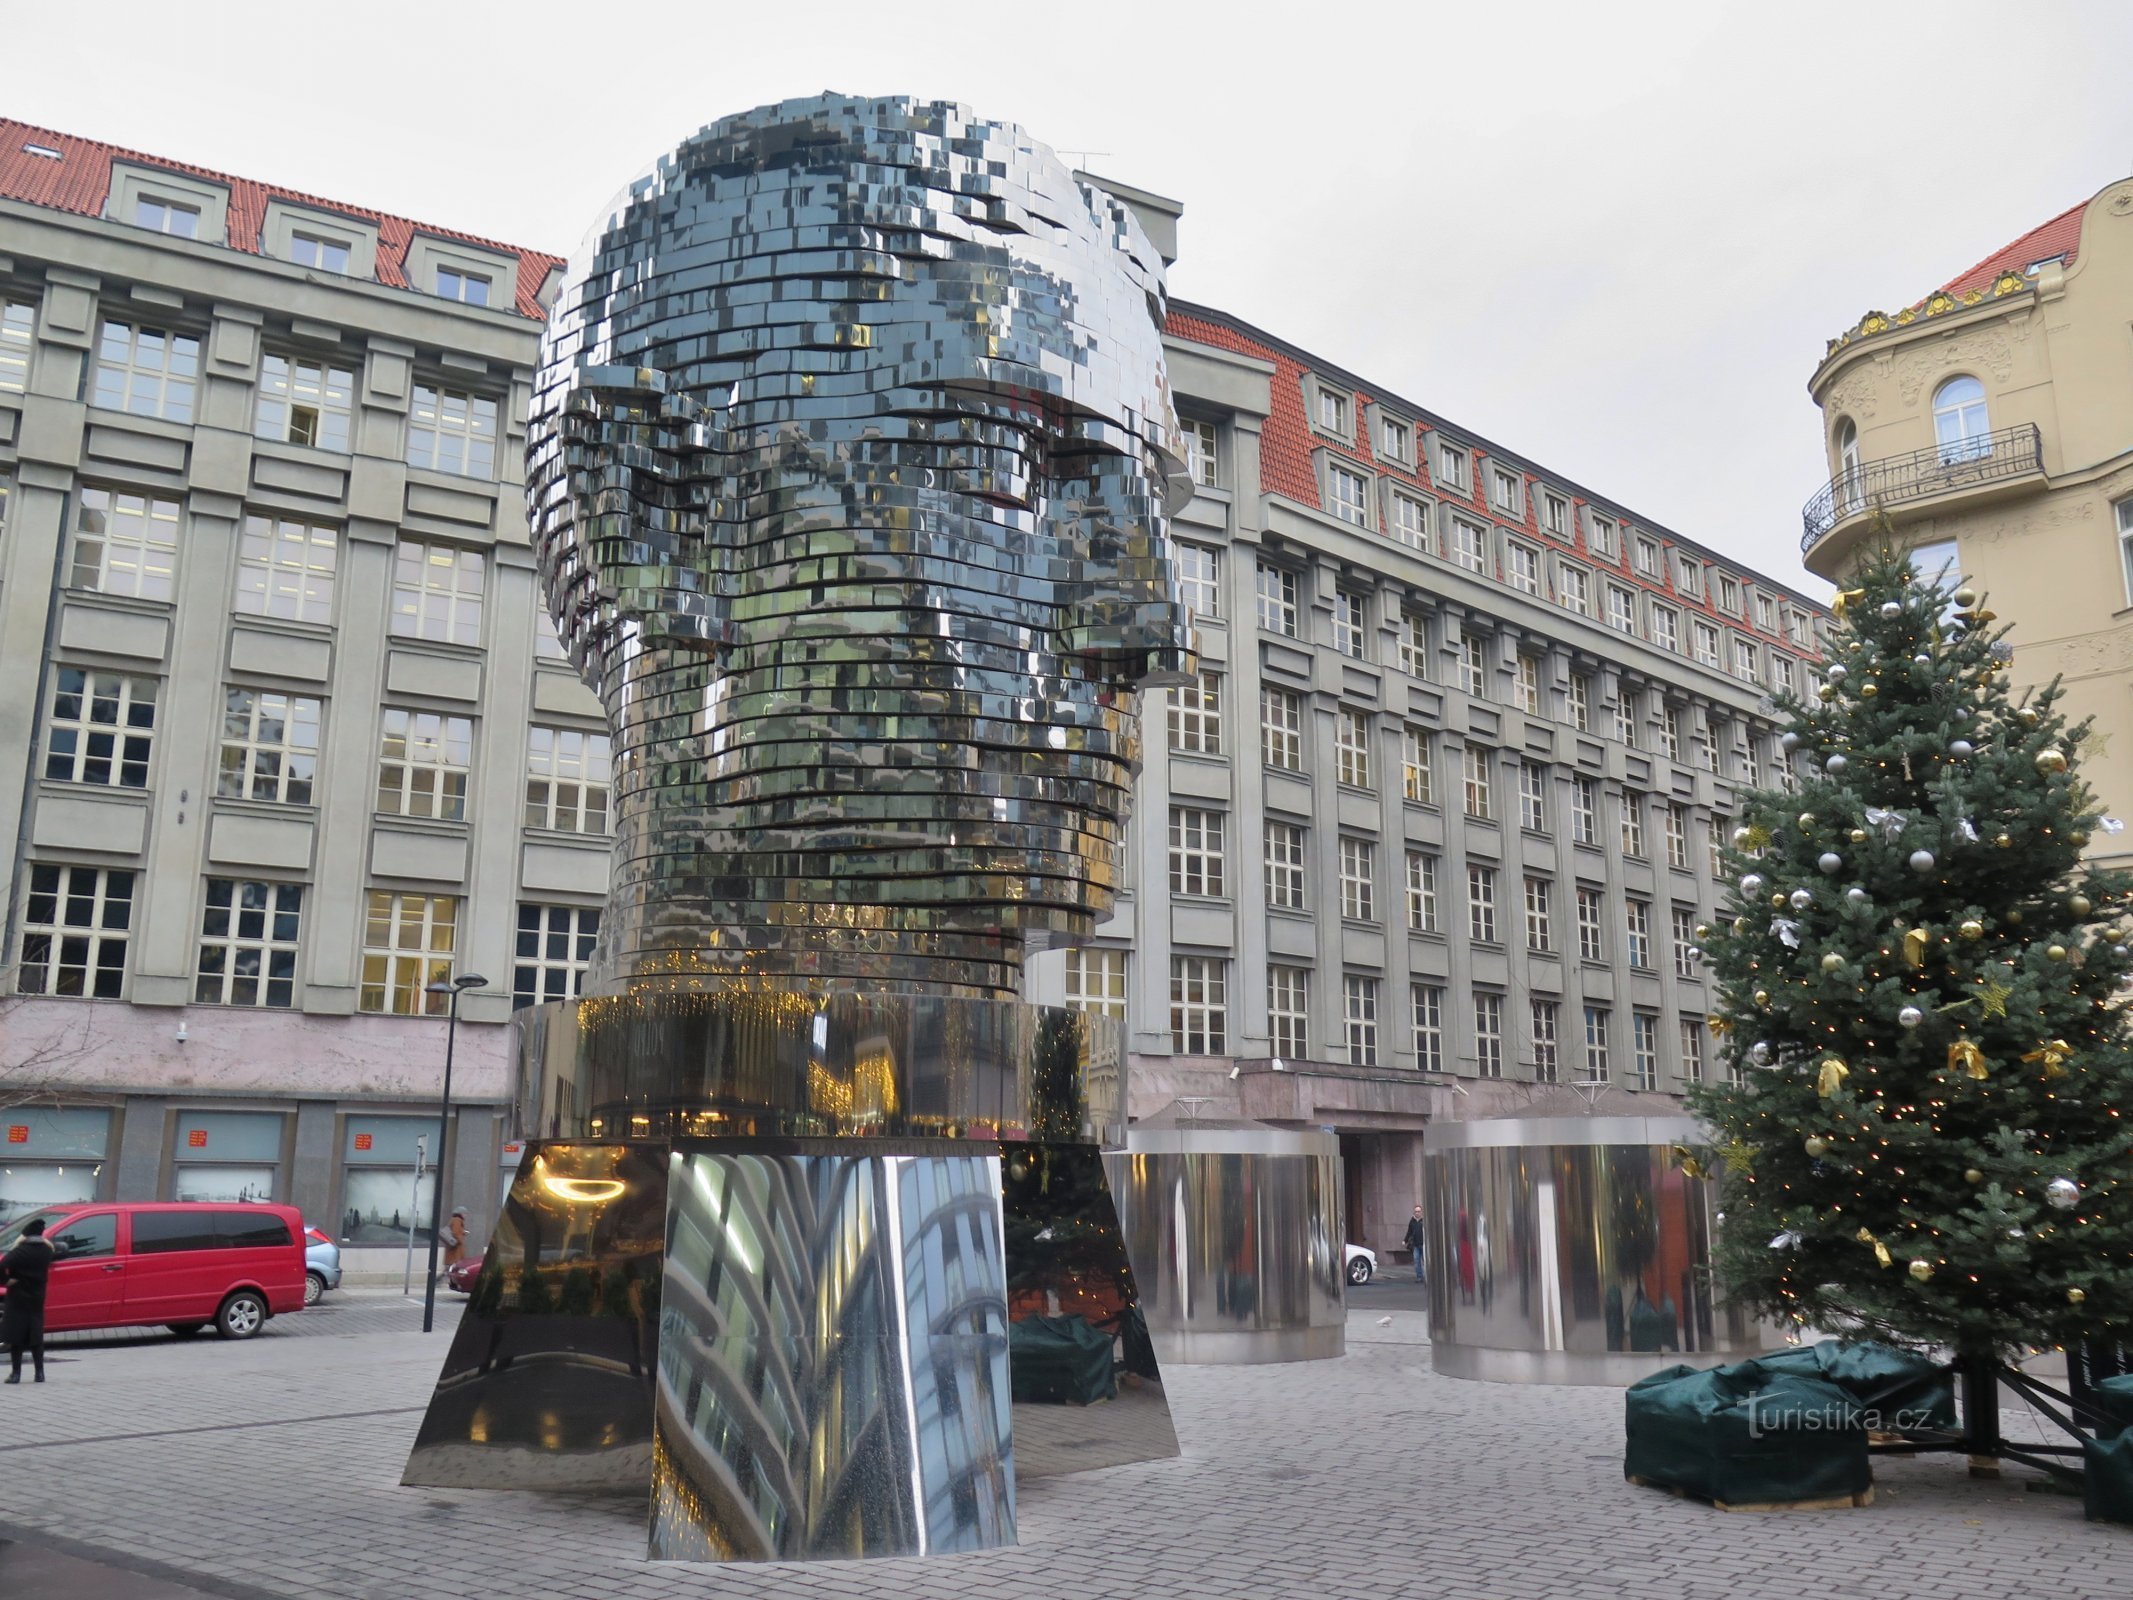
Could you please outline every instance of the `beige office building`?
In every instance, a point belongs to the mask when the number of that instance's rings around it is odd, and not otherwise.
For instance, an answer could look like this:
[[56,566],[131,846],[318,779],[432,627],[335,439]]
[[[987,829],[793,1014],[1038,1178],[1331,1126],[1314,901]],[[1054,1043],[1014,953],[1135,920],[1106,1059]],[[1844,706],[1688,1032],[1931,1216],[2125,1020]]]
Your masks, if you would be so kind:
[[[2133,806],[2133,339],[2133,179],[2121,179],[1953,278],[1924,299],[1893,314],[1872,311],[1830,345],[1809,386],[1824,419],[1831,479],[1805,507],[1802,549],[1809,569],[1839,582],[1863,547],[1874,512],[1884,510],[1922,567],[1967,575],[2014,634],[2013,682],[2022,687],[2064,678],[2070,715],[2096,719],[2099,738],[2081,752],[2088,777],[2106,806]],[[2133,862],[2133,834],[2103,832],[2092,841],[2091,856],[2121,867]]]

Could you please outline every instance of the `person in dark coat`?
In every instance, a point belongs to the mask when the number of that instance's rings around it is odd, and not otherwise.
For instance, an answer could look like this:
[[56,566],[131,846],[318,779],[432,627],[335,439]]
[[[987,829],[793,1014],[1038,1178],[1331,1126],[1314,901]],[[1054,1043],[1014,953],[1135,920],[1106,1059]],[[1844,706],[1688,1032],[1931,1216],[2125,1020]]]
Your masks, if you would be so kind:
[[19,1384],[25,1351],[33,1358],[35,1382],[44,1383],[44,1318],[47,1281],[57,1251],[45,1235],[46,1221],[40,1217],[26,1222],[20,1240],[0,1261],[0,1281],[7,1289],[4,1310],[0,1310],[0,1342],[5,1342],[11,1357],[11,1372],[5,1383]]
[[1423,1207],[1417,1204],[1406,1227],[1404,1242],[1411,1249],[1415,1281],[1422,1284],[1425,1280],[1425,1262],[1426,1228]]

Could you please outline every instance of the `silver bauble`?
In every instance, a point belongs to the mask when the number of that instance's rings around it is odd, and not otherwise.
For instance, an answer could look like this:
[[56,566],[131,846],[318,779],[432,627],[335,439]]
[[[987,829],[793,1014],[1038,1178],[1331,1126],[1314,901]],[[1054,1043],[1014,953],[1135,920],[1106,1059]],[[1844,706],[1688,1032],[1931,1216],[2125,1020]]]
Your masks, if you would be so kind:
[[1906,1005],[1899,1011],[1898,1018],[1899,1024],[1907,1030],[1918,1028],[1924,1019],[1924,1013],[1918,1006]]
[[2126,959],[2133,948],[2123,944],[2116,944],[2110,947],[2110,952],[2113,957],[2119,959]]
[[1861,887],[1855,885],[1847,889],[1845,896],[1846,900],[1853,904],[1863,904],[1869,899],[1868,893]]
[[1840,684],[1848,678],[1848,669],[1841,664],[1833,664],[1826,670],[1825,677],[1828,682],[1835,684]]
[[1743,876],[1739,883],[1739,887],[1744,896],[1755,897],[1761,893],[1765,881],[1761,875],[1752,873]]
[[1912,870],[1921,873],[1931,872],[1937,865],[1936,859],[1931,851],[1921,849],[1912,853],[1908,859],[1908,863]]
[[1795,752],[1802,742],[1800,735],[1796,732],[1788,731],[1780,736],[1780,747],[1783,752],[1789,755]]
[[1840,775],[1848,768],[1848,760],[1842,753],[1830,755],[1824,762],[1825,771],[1832,775]]
[[1772,1056],[1771,1046],[1765,1041],[1757,1041],[1750,1048],[1749,1054],[1752,1062],[1760,1066],[1766,1066],[1770,1063]]
[[2070,1210],[2078,1204],[2080,1196],[2079,1186],[2073,1181],[2064,1177],[2054,1178],[2046,1187],[2045,1198],[2054,1209]]
[[1886,620],[1892,620],[1901,615],[1902,609],[1900,602],[1891,600],[1883,603],[1879,609],[1880,616]]
[[1954,740],[1949,747],[1949,753],[1951,757],[1962,759],[1970,757],[1974,752],[1974,746],[1967,740]]
[[1840,871],[1843,865],[1842,859],[1836,852],[1825,852],[1818,857],[1817,867],[1825,874],[1833,875]]
[[1813,902],[1813,896],[1811,892],[1804,888],[1793,890],[1789,897],[1789,905],[1796,911],[1803,911],[1809,908]]

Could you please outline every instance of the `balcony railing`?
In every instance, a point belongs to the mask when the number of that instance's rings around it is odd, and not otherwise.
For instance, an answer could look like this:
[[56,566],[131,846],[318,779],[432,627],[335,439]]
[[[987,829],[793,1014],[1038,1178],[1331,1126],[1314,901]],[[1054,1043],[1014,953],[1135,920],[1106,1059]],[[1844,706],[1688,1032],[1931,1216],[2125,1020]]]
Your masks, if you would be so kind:
[[1802,552],[1811,548],[1842,520],[1874,507],[1898,504],[2042,472],[2041,439],[2036,424],[2024,424],[1862,464],[1837,476],[1803,508]]

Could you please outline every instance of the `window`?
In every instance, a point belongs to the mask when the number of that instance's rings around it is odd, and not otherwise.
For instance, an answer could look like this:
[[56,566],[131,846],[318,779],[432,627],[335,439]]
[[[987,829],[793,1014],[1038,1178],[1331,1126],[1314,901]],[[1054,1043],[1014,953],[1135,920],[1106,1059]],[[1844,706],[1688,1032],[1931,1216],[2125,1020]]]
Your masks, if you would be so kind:
[[[441,1151],[440,1126],[435,1118],[351,1114],[342,1118],[342,1174],[337,1229],[344,1244],[407,1245],[412,1231],[418,1247],[425,1247],[436,1218],[436,1181]],[[419,1184],[413,1176],[419,1151],[425,1169]]]
[[1658,1017],[1654,1014],[1638,1011],[1632,1017],[1633,1070],[1632,1088],[1643,1091],[1655,1091],[1658,1087]]
[[1377,1021],[1378,979],[1366,975],[1348,974],[1343,981],[1344,1022],[1348,1065],[1355,1067],[1374,1067],[1378,1058],[1378,1025]]
[[1333,644],[1338,653],[1357,659],[1366,659],[1366,602],[1364,596],[1349,590],[1336,589],[1333,610]]
[[36,308],[33,303],[0,297],[0,391],[21,392],[26,389],[30,357],[32,351]]
[[1582,674],[1573,674],[1569,681],[1567,701],[1568,718],[1573,728],[1579,731],[1589,731],[1590,721],[1591,684],[1589,676]]
[[1681,1058],[1681,1077],[1687,1081],[1701,1081],[1704,1074],[1703,1053],[1704,1024],[1700,1019],[1681,1017],[1679,1023]]
[[1597,845],[1597,791],[1595,780],[1585,775],[1574,775],[1572,779],[1572,803],[1573,839],[1576,844]]
[[489,277],[440,266],[437,270],[437,292],[439,297],[475,306],[489,306],[492,281]]
[[1696,976],[1695,963],[1689,952],[1695,947],[1694,934],[1694,911],[1690,908],[1677,905],[1671,908],[1671,916],[1674,972],[1678,979],[1692,979]]
[[1462,768],[1465,815],[1488,820],[1492,815],[1491,763],[1493,752],[1487,748],[1469,744],[1462,748]]
[[117,999],[122,996],[135,878],[133,870],[32,864],[23,908],[17,988],[23,994]]
[[529,728],[525,826],[599,835],[607,834],[609,827],[611,761],[608,735],[535,725]]
[[465,718],[388,707],[383,712],[376,810],[381,814],[463,821],[471,750],[471,721]]
[[1469,936],[1476,941],[1494,943],[1497,937],[1496,910],[1496,872],[1492,867],[1471,863],[1468,868]]
[[1566,563],[1559,566],[1557,596],[1560,605],[1579,614],[1589,614],[1590,606],[1589,574],[1583,569]]
[[1461,686],[1470,697],[1484,698],[1486,689],[1485,644],[1478,636],[1461,632],[1458,637],[1458,652]]
[[172,600],[179,513],[177,501],[86,486],[80,492],[71,563],[71,585],[106,593],[162,601]]
[[1656,541],[1640,536],[1634,543],[1634,563],[1637,571],[1645,576],[1658,577],[1660,572],[1660,548]]
[[480,644],[487,561],[481,551],[403,539],[397,544],[391,629],[394,634],[471,646]]
[[1516,700],[1520,710],[1530,715],[1539,715],[1541,710],[1540,685],[1540,664],[1537,658],[1521,654],[1517,659]]
[[1258,625],[1264,630],[1292,638],[1297,637],[1298,582],[1294,572],[1261,561],[1257,568],[1257,597]]
[[1227,961],[1217,957],[1175,955],[1171,956],[1171,1023],[1173,1050],[1177,1054],[1206,1055],[1226,1053],[1226,1003]]
[[[597,908],[521,903],[518,908],[513,971],[513,1008],[580,998],[602,915]],[[1077,951],[1069,953],[1070,968]]]
[[216,793],[225,798],[292,804],[311,804],[320,741],[321,701],[272,691],[233,686],[226,688]]
[[[1428,679],[1433,676],[1429,657],[1426,621],[1419,613],[1403,609],[1400,616],[1397,647],[1399,665],[1402,671],[1417,678]],[[2133,575],[2133,542],[2128,542],[2128,572]]]
[[1523,478],[1517,473],[1498,467],[1491,470],[1491,504],[1498,511],[1518,520],[1523,520]]
[[1682,758],[1681,754],[1683,723],[1683,714],[1680,708],[1669,706],[1663,709],[1662,722],[1662,741],[1664,752],[1670,760],[1679,763]]
[[1301,697],[1293,692],[1263,685],[1260,692],[1263,756],[1265,765],[1284,770],[1301,771],[1303,766],[1302,714]]
[[1681,593],[1692,598],[1701,598],[1704,591],[1703,568],[1700,562],[1684,556],[1677,556],[1679,570],[1678,587]]
[[198,208],[146,196],[136,198],[135,225],[172,236],[191,239],[197,238],[201,213]]
[[[1960,572],[1957,540],[1948,539],[1913,546],[1906,553],[1908,564],[1924,586],[1945,594],[1959,586]],[[1944,608],[1943,621],[1947,621],[1952,608]]]
[[1770,596],[1758,592],[1754,598],[1755,619],[1757,626],[1767,633],[1774,633],[1776,629],[1774,601]]
[[48,714],[43,775],[46,780],[141,789],[147,786],[159,687],[158,680],[101,670],[56,665]]
[[1185,456],[1192,481],[1200,487],[1217,487],[1219,483],[1217,460],[1217,429],[1213,422],[1196,419],[1184,419],[1182,429]]
[[1321,429],[1344,437],[1348,437],[1348,403],[1345,397],[1322,388],[1318,392],[1318,424]]
[[1339,866],[1342,916],[1349,920],[1369,921],[1374,918],[1375,847],[1370,841],[1342,836],[1339,842]]
[[1529,876],[1524,879],[1524,905],[1526,945],[1529,950],[1540,953],[1549,953],[1553,950],[1552,925],[1552,889],[1548,879]]
[[1532,762],[1521,762],[1519,772],[1520,794],[1520,820],[1522,828],[1534,831],[1546,831],[1546,802],[1547,768]]
[[1475,572],[1485,572],[1487,568],[1487,533],[1483,527],[1454,515],[1450,522],[1448,556],[1456,565]]
[[269,352],[264,356],[255,407],[255,437],[346,453],[350,448],[352,401],[355,382],[353,370],[315,361]]
[[1721,664],[1719,649],[1719,633],[1714,625],[1701,621],[1696,621],[1693,626],[1695,659],[1700,663],[1717,669]]
[[1613,708],[1614,739],[1633,749],[1636,745],[1635,735],[1637,702],[1635,692],[1625,686],[1619,688]]
[[1652,947],[1651,906],[1648,901],[1625,897],[1625,921],[1628,965],[1634,970],[1651,970],[1655,966]]
[[1217,550],[1180,541],[1176,546],[1178,579],[1181,600],[1193,618],[1218,618],[1221,614],[1219,594],[1220,555]]
[[1530,595],[1538,595],[1540,591],[1539,569],[1540,557],[1535,549],[1507,540],[1504,551],[1504,574],[1506,582],[1513,588]]
[[1991,450],[1985,392],[1979,380],[1969,376],[1957,376],[1946,381],[1936,390],[1932,411],[1941,464],[1948,465],[1989,457]]
[[1399,419],[1384,417],[1380,427],[1382,453],[1397,461],[1412,463],[1412,431],[1409,424]]
[[1715,774],[1719,771],[1716,744],[1716,728],[1698,731],[1695,736],[1697,751],[1698,763],[1705,770]]
[[1439,483],[1463,494],[1467,491],[1470,480],[1470,457],[1466,450],[1446,440],[1440,439],[1436,447],[1436,478]]
[[1654,603],[1650,608],[1651,638],[1654,644],[1668,651],[1678,652],[1678,614],[1672,608]]
[[294,1005],[295,970],[304,889],[302,885],[211,877],[207,881],[193,996],[195,1003],[287,1008]]
[[1223,850],[1224,814],[1203,808],[1172,806],[1169,812],[1169,879],[1172,893],[1196,896],[1219,896],[1225,893]]
[[1717,603],[1720,609],[1730,615],[1739,616],[1742,610],[1742,588],[1737,578],[1730,574],[1722,572],[1716,575]]
[[1630,590],[1611,584],[1607,588],[1607,621],[1609,626],[1618,631],[1633,634],[1637,631],[1635,598]]
[[1621,830],[1623,855],[1640,859],[1645,853],[1644,803],[1643,796],[1625,793],[1621,801]]
[[1174,686],[1169,692],[1168,723],[1170,749],[1177,751],[1216,756],[1221,750],[1221,674],[1202,670],[1195,684]]
[[1732,642],[1733,648],[1733,668],[1735,676],[1751,683],[1758,681],[1757,649],[1755,645],[1746,639],[1735,637]]
[[1414,983],[1410,990],[1413,1046],[1418,1070],[1428,1073],[1441,1073],[1443,1069],[1443,988],[1432,984]]
[[1336,762],[1338,783],[1361,788],[1371,787],[1370,718],[1366,711],[1343,707],[1336,713]]
[[1307,1059],[1309,971],[1299,967],[1270,965],[1268,969],[1268,1014],[1270,1051],[1276,1058]]
[[351,255],[349,246],[344,242],[295,231],[291,238],[291,260],[296,264],[345,275],[349,270]]
[[1768,654],[1770,686],[1781,693],[1789,695],[1795,693],[1795,683],[1792,660],[1772,649]]
[[1569,502],[1563,497],[1550,491],[1543,491],[1541,499],[1541,523],[1543,530],[1555,539],[1567,542],[1569,537]]
[[1433,764],[1429,733],[1423,729],[1408,726],[1402,730],[1402,775],[1403,797],[1407,800],[1426,804],[1433,803]]
[[1472,996],[1474,1008],[1476,1055],[1478,1075],[1485,1078],[1500,1078],[1502,1074],[1502,1029],[1503,997],[1500,993],[1475,990]]
[[1594,513],[1591,518],[1591,549],[1595,555],[1610,562],[1618,558],[1617,524],[1611,519]]
[[1689,868],[1686,813],[1678,803],[1663,803],[1661,811],[1667,858],[1670,867],[1685,871]]
[[1536,1082],[1555,1083],[1558,1078],[1558,1002],[1551,1000],[1535,999],[1530,1002],[1530,1023]]
[[486,480],[494,477],[498,406],[495,399],[449,388],[416,384],[409,417],[406,452],[408,466]]
[[2133,497],[2115,503],[2115,513],[2123,566],[2125,571],[2129,604],[2133,604]]
[[1266,898],[1270,907],[1300,910],[1306,906],[1305,889],[1306,878],[1305,831],[1301,826],[1270,821],[1265,826],[1264,861]]
[[1415,549],[1428,551],[1431,547],[1428,531],[1428,505],[1414,496],[1394,489],[1391,494],[1391,534],[1395,541]]
[[1127,1007],[1126,972],[1127,953],[1120,949],[1096,946],[1078,946],[1066,950],[1065,1001],[1069,1008],[1124,1021]]
[[199,359],[199,341],[195,336],[114,320],[105,320],[101,327],[90,405],[185,424],[193,422]]
[[1367,484],[1360,474],[1329,463],[1327,474],[1332,513],[1340,520],[1358,526],[1367,526],[1366,500]]
[[1609,1024],[1610,1018],[1609,1008],[1587,1004],[1583,1009],[1587,1081],[1606,1082],[1610,1076]]
[[285,517],[249,513],[241,536],[235,608],[238,612],[320,624],[331,622],[337,563],[338,530]]
[[1707,837],[1709,874],[1714,879],[1724,878],[1723,847],[1730,820],[1722,816],[1714,815],[1711,820]]
[[1604,892],[1597,888],[1580,885],[1576,891],[1576,911],[1578,927],[1580,959],[1588,961],[1601,961],[1605,959],[1603,938]]
[[1405,896],[1408,929],[1414,932],[1434,933],[1439,931],[1437,888],[1437,856],[1426,852],[1408,849],[1406,856]]
[[443,1015],[447,1008],[447,996],[427,993],[427,985],[450,978],[453,962],[459,904],[457,898],[372,890],[369,894],[358,1008],[361,1012],[402,1015]]
[[1810,620],[1805,613],[1788,608],[1784,614],[1787,636],[1796,648],[1806,650],[1812,648],[1810,641],[1811,627]]

